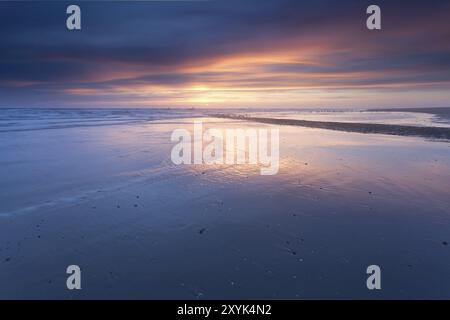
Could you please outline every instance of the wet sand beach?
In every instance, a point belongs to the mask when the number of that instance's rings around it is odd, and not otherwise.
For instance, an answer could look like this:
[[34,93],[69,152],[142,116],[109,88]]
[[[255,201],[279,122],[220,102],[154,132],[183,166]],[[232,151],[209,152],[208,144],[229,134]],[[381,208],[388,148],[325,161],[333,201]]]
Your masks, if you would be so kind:
[[[413,137],[345,132],[221,118],[182,118],[109,126],[75,127],[52,130],[17,131],[0,134],[2,148],[0,194],[0,298],[54,298],[225,299],[334,298],[338,299],[419,298],[450,298],[450,190],[450,143]],[[206,128],[280,128],[280,169],[277,175],[261,176],[256,165],[204,165],[176,166],[170,160],[170,134],[176,128],[192,129],[193,122],[202,120]],[[366,267],[372,264],[380,265],[383,273],[382,290],[375,292],[366,289]],[[78,264],[82,270],[82,291],[66,290],[66,266]]]

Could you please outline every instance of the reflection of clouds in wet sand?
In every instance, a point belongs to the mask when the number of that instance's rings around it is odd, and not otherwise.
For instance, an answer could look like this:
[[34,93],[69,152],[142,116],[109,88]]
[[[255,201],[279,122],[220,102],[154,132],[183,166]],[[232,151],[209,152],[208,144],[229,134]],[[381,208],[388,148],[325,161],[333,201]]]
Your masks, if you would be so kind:
[[[447,156],[446,143],[425,141],[421,139],[337,132],[314,129],[290,127],[280,127],[280,157],[278,174],[265,179],[258,177],[258,166],[248,164],[224,166],[196,166],[191,168],[201,174],[203,179],[216,183],[250,183],[255,180],[271,189],[295,192],[296,187],[310,188],[319,192],[346,193],[350,196],[357,194],[391,198],[406,199],[414,196],[416,201],[420,201],[422,196],[429,200],[428,194],[433,194],[444,199],[448,192],[446,187],[450,174],[450,164]],[[244,126],[241,121],[235,125]]]
[[[379,294],[385,298],[409,298],[448,297],[448,284],[441,280],[450,278],[448,245],[449,223],[450,148],[446,142],[432,142],[417,138],[351,133],[280,125],[280,171],[274,176],[261,176],[258,166],[248,164],[175,166],[170,160],[170,134],[175,128],[192,126],[193,119],[148,124],[62,130],[58,132],[58,139],[44,131],[9,134],[2,156],[9,160],[8,166],[0,167],[2,191],[8,190],[8,199],[3,199],[2,209],[9,212],[31,203],[73,196],[72,202],[37,208],[25,214],[1,216],[0,231],[0,297],[79,298],[361,298],[372,298],[361,278],[367,266],[374,263],[381,265],[389,286]],[[64,289],[64,270],[70,262],[83,267],[86,287],[77,296]],[[205,127],[234,128],[268,128],[274,125],[229,120],[204,118]],[[33,162],[14,161],[33,156],[40,160]]]

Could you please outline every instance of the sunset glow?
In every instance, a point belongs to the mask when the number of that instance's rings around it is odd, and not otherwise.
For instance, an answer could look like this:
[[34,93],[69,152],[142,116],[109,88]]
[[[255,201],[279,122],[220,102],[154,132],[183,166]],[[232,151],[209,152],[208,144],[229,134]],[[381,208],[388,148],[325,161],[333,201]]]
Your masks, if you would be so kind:
[[[344,4],[328,3],[326,12],[318,5],[299,1],[237,2],[214,2],[134,3],[125,7],[118,3],[109,3],[106,7],[98,3],[85,3],[85,10],[94,14],[100,10],[108,12],[109,19],[98,18],[85,21],[88,29],[73,34],[55,26],[60,23],[52,12],[60,7],[57,3],[49,12],[44,12],[44,4],[36,3],[30,19],[2,20],[0,23],[16,24],[18,31],[14,39],[0,30],[2,37],[0,89],[0,106],[113,107],[359,107],[446,106],[450,98],[450,58],[449,29],[445,13],[450,11],[449,4],[440,4],[442,10],[434,10],[432,24],[428,16],[427,8],[421,5],[404,7],[391,3],[382,3],[385,14],[382,30],[370,31],[365,27],[365,4],[359,1],[349,1]],[[40,42],[33,41],[37,35],[33,24],[43,16],[49,16],[39,32]],[[10,4],[2,2],[2,12],[13,10]],[[52,32],[41,32],[51,28]]]

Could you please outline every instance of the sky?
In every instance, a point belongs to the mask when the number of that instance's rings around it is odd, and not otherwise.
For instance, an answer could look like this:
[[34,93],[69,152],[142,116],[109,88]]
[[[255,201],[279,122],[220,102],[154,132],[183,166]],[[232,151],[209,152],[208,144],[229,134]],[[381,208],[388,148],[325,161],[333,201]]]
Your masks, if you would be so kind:
[[[303,108],[450,107],[450,0],[413,1],[317,0],[312,1],[288,0],[111,1],[0,1],[0,107],[39,107],[52,108],[75,107],[232,108]],[[70,31],[66,28],[66,7],[72,3],[81,7],[82,30]],[[373,3],[381,7],[382,30],[368,30],[366,26],[366,8]]]

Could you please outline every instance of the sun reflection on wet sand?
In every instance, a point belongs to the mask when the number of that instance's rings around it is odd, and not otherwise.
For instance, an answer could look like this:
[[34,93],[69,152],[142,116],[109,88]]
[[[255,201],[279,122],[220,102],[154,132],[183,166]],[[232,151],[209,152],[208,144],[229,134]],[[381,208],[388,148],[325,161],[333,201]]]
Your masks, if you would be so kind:
[[[441,280],[450,278],[448,249],[441,243],[449,242],[450,174],[450,143],[428,141],[420,138],[351,133],[280,125],[280,161],[278,174],[267,176],[260,175],[260,165],[244,164],[222,165],[174,165],[169,155],[174,144],[170,139],[171,132],[178,127],[192,130],[194,121],[203,121],[204,128],[273,128],[273,125],[204,117],[200,118],[171,119],[128,125],[62,129],[51,135],[48,130],[11,133],[2,142],[5,150],[17,150],[17,144],[21,145],[21,153],[2,154],[9,162],[0,168],[3,183],[1,187],[9,196],[3,200],[0,230],[0,243],[11,242],[10,263],[4,264],[0,279],[15,279],[14,283],[5,280],[0,295],[23,296],[22,288],[27,288],[28,297],[65,297],[68,293],[53,286],[42,287],[69,259],[78,261],[99,276],[90,280],[96,291],[85,291],[86,297],[195,298],[201,293],[208,298],[310,298],[319,297],[342,298],[369,298],[369,292],[361,284],[361,271],[374,262],[383,266],[387,277],[394,279],[389,290],[383,291],[383,297],[449,297],[448,285]],[[51,243],[52,260],[38,259],[50,253],[45,243]],[[111,259],[115,261],[113,283],[109,272]],[[111,283],[122,290],[112,291],[104,283]],[[412,277],[417,280],[426,277],[429,281],[411,281]],[[39,161],[26,161],[31,155]],[[36,230],[36,223],[44,225]]]

